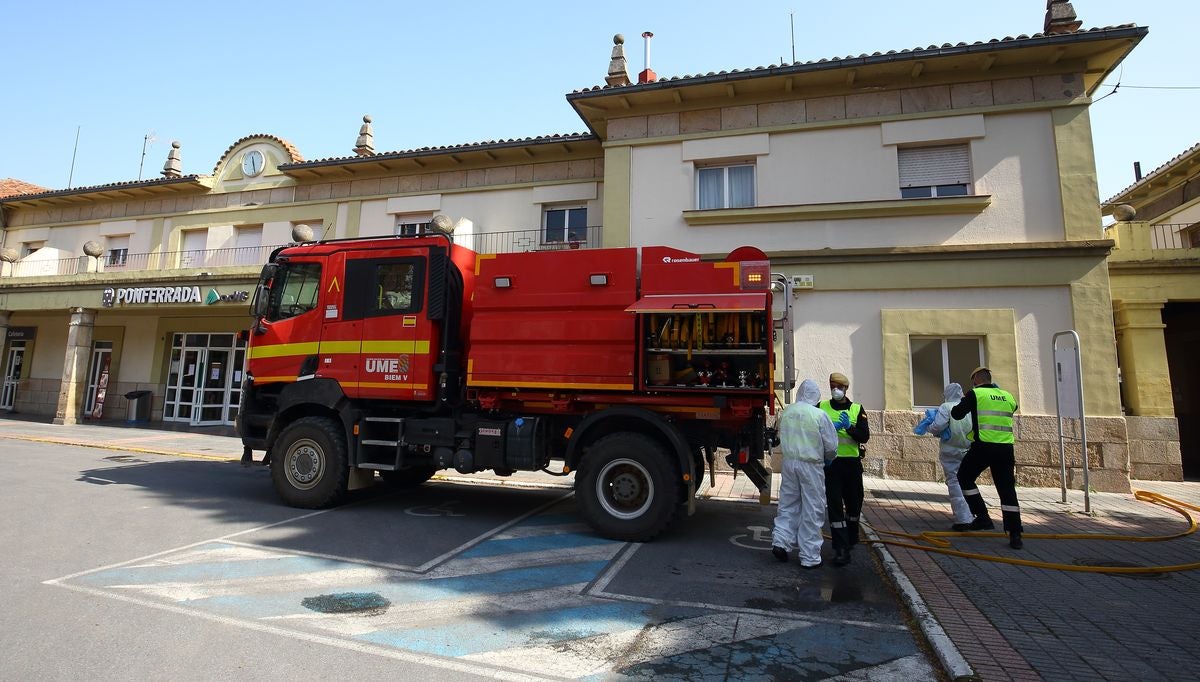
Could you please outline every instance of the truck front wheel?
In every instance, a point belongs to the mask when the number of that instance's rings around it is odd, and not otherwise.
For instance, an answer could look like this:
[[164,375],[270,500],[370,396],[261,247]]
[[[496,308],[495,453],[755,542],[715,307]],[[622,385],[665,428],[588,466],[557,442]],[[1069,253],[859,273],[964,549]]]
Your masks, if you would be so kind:
[[649,541],[666,529],[675,516],[679,499],[679,486],[674,479],[675,468],[663,447],[648,437],[635,433],[618,433],[601,438],[590,448],[576,484],[576,496],[584,519],[600,534],[611,539],[640,542]]
[[312,509],[329,507],[338,504],[346,494],[349,474],[345,441],[336,423],[328,419],[317,417],[305,417],[288,425],[276,440],[271,457],[271,475],[276,492],[289,506]]

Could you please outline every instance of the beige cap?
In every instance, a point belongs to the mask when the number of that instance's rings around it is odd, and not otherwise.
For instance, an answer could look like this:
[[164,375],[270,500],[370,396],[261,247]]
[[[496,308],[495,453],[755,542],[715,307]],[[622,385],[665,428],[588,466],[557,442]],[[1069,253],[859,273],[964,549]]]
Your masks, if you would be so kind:
[[985,366],[976,367],[971,373],[969,377],[973,379],[978,373],[986,371],[990,373],[990,369]]
[[829,380],[830,385],[837,385],[849,388],[850,383],[847,377],[843,374],[838,372],[830,373]]

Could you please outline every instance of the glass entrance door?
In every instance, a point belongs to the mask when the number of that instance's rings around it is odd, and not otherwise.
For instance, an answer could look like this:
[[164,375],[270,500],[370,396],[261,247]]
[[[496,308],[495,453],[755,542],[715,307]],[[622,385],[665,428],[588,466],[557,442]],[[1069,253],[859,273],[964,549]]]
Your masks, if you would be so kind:
[[164,408],[164,421],[183,422],[198,426],[215,425],[233,425],[240,398],[240,385],[245,349],[244,342],[237,341],[232,333],[203,333],[174,334]]
[[0,394],[0,409],[11,411],[14,407],[16,391],[20,380],[25,350],[25,341],[11,341],[4,366],[3,385]]
[[85,397],[84,415],[96,419],[102,419],[109,376],[113,345],[112,341],[96,341],[93,346],[88,377],[88,385]]

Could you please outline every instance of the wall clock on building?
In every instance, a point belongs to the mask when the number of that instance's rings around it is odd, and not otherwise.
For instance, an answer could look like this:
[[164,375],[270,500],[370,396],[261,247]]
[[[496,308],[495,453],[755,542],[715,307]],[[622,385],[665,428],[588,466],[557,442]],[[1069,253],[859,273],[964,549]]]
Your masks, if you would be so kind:
[[252,150],[245,153],[242,158],[242,169],[245,176],[252,177],[259,175],[264,170],[264,158],[262,153],[256,150]]

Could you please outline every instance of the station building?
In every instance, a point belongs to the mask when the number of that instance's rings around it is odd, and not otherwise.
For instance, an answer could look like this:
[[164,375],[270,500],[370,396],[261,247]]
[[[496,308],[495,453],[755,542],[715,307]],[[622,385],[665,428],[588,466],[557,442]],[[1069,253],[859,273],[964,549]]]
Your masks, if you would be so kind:
[[[629,76],[620,35],[613,44],[605,84],[566,95],[589,132],[376,153],[372,122],[365,117],[351,156],[305,161],[293,144],[267,133],[236,140],[207,175],[185,175],[175,148],[161,179],[21,194],[0,200],[5,230],[0,322],[6,322],[5,397],[12,409],[53,416],[57,421],[124,417],[129,391],[152,391],[152,420],[228,425],[235,415],[243,354],[235,333],[248,326],[246,299],[268,254],[303,224],[324,238],[413,233],[439,213],[455,221],[454,239],[481,252],[662,244],[717,258],[744,244],[758,246],[793,283],[798,373],[822,380],[835,370],[851,377],[850,395],[867,408],[873,430],[866,464],[875,475],[928,480],[940,477],[935,442],[910,433],[922,407],[938,405],[946,382],[969,384],[970,369],[985,364],[1022,405],[1018,425],[1018,480],[1025,485],[1058,485],[1059,461],[1052,335],[1074,329],[1081,339],[1092,488],[1124,491],[1139,464],[1121,404],[1108,259],[1113,243],[1103,232],[1088,109],[1096,89],[1148,32],[1133,24],[1084,30],[1068,4],[1050,0],[1041,32],[968,44],[958,43],[661,79],[648,67],[635,79]],[[1066,447],[1071,487],[1080,487],[1083,452],[1076,441]]]

